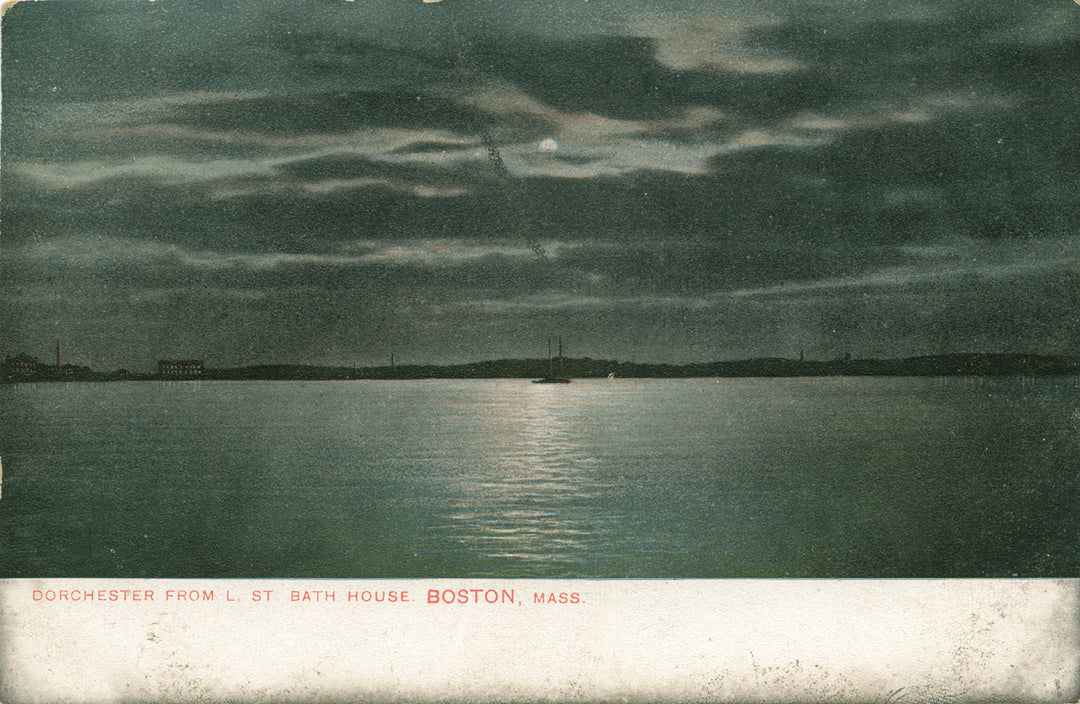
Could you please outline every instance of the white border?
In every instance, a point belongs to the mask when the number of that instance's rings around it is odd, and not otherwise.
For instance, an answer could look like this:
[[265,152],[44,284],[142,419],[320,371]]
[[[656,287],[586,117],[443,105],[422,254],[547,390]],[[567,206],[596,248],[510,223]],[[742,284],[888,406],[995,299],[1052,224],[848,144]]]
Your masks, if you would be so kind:
[[[15,579],[0,582],[0,702],[255,702],[432,701],[449,702],[616,701],[921,702],[1076,702],[1080,696],[1080,581],[1072,580],[252,580]],[[364,591],[409,593],[409,603],[361,601]],[[555,604],[535,604],[535,593],[555,594]],[[441,594],[439,604],[428,604],[429,589]]]

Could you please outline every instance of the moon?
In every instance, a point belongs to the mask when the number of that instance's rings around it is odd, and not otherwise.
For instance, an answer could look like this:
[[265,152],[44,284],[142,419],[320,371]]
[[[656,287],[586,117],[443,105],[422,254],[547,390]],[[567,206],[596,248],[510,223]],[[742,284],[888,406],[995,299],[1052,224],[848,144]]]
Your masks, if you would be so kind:
[[559,146],[555,139],[551,138],[546,138],[539,142],[538,146],[539,150],[544,151],[553,151],[558,150]]

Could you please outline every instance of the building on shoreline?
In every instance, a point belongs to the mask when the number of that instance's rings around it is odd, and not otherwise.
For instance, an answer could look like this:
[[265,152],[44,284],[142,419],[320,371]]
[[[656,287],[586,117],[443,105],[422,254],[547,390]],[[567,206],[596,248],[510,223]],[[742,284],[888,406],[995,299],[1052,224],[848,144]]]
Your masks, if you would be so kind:
[[5,360],[4,378],[9,381],[32,380],[41,376],[50,369],[37,358],[23,353],[8,355]]
[[205,372],[204,362],[200,360],[160,360],[158,363],[158,376],[167,379],[194,379],[201,378]]
[[94,373],[87,367],[69,364],[62,365],[59,356],[59,345],[56,365],[44,364],[39,358],[23,353],[6,356],[4,363],[3,377],[6,382],[56,381],[85,380],[91,378]]

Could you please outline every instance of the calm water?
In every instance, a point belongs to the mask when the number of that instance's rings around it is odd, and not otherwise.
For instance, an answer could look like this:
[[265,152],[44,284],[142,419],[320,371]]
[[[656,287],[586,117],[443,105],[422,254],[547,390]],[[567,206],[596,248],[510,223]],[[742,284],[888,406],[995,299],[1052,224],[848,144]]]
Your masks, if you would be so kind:
[[1076,380],[848,379],[580,380],[569,386],[535,385],[523,380],[459,381],[43,384],[0,387],[0,450],[4,471],[0,518],[0,576],[292,577],[531,576],[663,577],[802,576],[1080,576],[1080,390]]

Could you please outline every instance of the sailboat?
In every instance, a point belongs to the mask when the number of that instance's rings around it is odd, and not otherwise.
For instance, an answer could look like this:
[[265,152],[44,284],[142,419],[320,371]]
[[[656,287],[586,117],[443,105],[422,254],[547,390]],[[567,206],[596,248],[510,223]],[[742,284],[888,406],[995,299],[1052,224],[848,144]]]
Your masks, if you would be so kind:
[[551,353],[551,340],[550,336],[548,340],[549,372],[548,376],[533,381],[533,383],[559,383],[564,384],[571,383],[571,379],[567,378],[564,373],[563,366],[563,359],[561,337],[558,340],[558,351],[559,375],[555,376],[555,368]]

